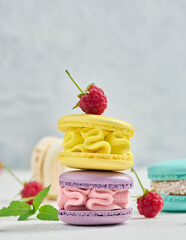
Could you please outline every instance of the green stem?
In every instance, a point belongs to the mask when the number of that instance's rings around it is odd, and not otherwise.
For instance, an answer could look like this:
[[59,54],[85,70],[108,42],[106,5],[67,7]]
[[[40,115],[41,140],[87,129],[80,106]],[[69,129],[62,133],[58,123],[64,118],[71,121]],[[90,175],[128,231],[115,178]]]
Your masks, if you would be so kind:
[[[36,196],[32,196],[33,197],[22,198],[18,200],[20,201],[27,202],[34,199]],[[57,200],[57,195],[47,195],[48,198],[56,198]]]
[[81,93],[85,93],[83,91],[74,80],[71,76],[68,70],[65,70],[65,71],[71,79],[76,86],[80,91]]
[[58,195],[47,195],[48,198],[56,198],[57,200]]
[[1,162],[2,163],[0,163],[2,167],[8,171],[19,183],[24,186],[24,183],[11,171],[5,164]]
[[36,196],[32,196],[32,197],[23,198],[19,199],[19,201],[26,202],[27,202],[34,199]]
[[145,190],[136,172],[132,167],[131,170],[133,172],[134,172],[135,175],[143,191],[144,194],[145,192]]

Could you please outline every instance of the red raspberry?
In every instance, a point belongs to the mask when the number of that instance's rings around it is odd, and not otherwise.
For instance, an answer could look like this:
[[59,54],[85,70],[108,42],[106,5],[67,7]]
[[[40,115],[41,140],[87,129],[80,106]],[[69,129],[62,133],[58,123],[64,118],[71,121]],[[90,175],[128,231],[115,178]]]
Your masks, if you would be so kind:
[[[21,194],[22,198],[27,198],[29,197],[36,196],[40,191],[44,189],[43,185],[41,183],[34,181],[30,182],[29,182],[25,184],[23,190],[22,189]],[[31,200],[27,202],[28,204],[32,205],[33,200]]]
[[91,85],[89,89],[89,92],[82,96],[81,97],[79,102],[79,106],[82,110],[83,111],[87,114],[95,114],[100,115],[103,113],[107,106],[107,97],[105,96],[104,91],[100,88],[99,88],[95,85]]
[[143,215],[148,218],[152,218],[156,216],[162,209],[164,204],[162,197],[157,193],[153,191],[149,191],[145,196],[143,196],[137,200],[137,207],[140,214]]
[[66,72],[70,78],[79,90],[80,92],[81,93],[77,95],[80,99],[78,103],[73,107],[73,109],[79,107],[87,114],[94,114],[101,115],[107,107],[107,98],[104,93],[104,91],[100,88],[99,88],[93,83],[88,85],[85,91],[82,90],[74,80],[71,76],[67,69]]

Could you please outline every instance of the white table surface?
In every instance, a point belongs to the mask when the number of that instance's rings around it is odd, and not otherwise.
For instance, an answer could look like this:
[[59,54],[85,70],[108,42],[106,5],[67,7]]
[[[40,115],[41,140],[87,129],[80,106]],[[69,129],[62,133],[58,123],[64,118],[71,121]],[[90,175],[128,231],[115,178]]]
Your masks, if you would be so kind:
[[[130,205],[134,208],[132,218],[124,224],[105,226],[90,226],[92,227],[74,226],[68,225],[61,222],[42,221],[34,218],[26,221],[18,222],[16,217],[0,217],[0,240],[4,239],[8,240],[11,239],[38,239],[42,237],[42,239],[60,239],[64,240],[73,239],[73,240],[84,239],[89,240],[94,239],[98,240],[99,239],[105,240],[112,239],[128,239],[130,240],[135,239],[139,240],[154,239],[168,240],[175,239],[181,240],[186,239],[186,213],[168,213],[162,212],[155,218],[151,219],[147,219],[139,215],[136,209],[136,202],[131,200]],[[0,176],[0,208],[9,204],[9,202],[15,199],[16,194],[21,190],[21,186],[5,171]],[[29,180],[31,176],[30,170],[16,170],[15,172],[18,177],[23,180]],[[149,187],[149,182],[147,178],[146,169],[136,169],[145,187]],[[134,175],[128,171],[127,172],[134,177],[134,188],[131,192],[131,195],[137,195],[141,193],[140,187],[136,180]],[[55,202],[50,203],[57,207]]]

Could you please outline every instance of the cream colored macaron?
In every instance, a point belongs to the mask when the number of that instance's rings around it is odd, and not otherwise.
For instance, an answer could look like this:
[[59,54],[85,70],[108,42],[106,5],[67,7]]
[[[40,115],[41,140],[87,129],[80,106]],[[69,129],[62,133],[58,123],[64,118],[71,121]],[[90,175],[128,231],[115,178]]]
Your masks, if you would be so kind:
[[31,160],[31,167],[33,176],[33,180],[37,181],[42,183],[45,188],[51,184],[51,188],[50,189],[49,194],[51,197],[57,195],[58,193],[59,184],[58,183],[60,174],[69,170],[70,169],[58,163],[58,156],[59,152],[63,152],[62,141],[61,139],[55,137],[47,136],[49,137],[45,137],[38,142],[34,149],[32,153]]

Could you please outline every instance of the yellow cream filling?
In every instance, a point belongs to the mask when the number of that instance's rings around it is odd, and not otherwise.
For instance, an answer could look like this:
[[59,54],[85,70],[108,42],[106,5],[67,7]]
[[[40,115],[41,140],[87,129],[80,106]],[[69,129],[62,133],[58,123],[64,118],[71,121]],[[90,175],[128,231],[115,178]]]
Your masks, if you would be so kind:
[[64,136],[63,143],[64,151],[67,152],[83,152],[96,153],[117,154],[121,155],[130,151],[130,141],[129,137],[118,131],[107,131],[96,128],[76,128],[74,127],[67,131]]

